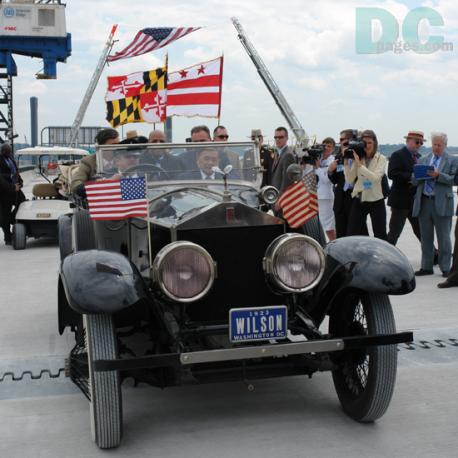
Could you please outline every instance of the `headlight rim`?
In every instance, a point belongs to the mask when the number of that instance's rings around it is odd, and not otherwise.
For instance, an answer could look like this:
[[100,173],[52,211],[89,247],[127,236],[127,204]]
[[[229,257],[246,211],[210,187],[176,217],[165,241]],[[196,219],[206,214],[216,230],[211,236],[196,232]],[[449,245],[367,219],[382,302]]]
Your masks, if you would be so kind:
[[[303,293],[312,289],[320,282],[324,274],[326,256],[324,251],[320,244],[316,240],[309,236],[297,233],[286,233],[288,234],[283,234],[272,241],[266,251],[263,262],[264,269],[265,273],[273,283],[275,287],[279,288],[286,293]],[[275,269],[275,260],[281,247],[294,240],[305,240],[315,248],[319,255],[321,265],[319,274],[317,276],[311,283],[304,287],[300,288],[293,288],[290,286],[285,284],[278,276]]]
[[[279,190],[275,187],[271,185],[265,185],[267,186],[262,187],[259,193],[260,197],[262,200],[264,204],[271,205],[275,204],[278,201],[279,197]],[[274,190],[276,193],[276,197],[275,201],[267,201],[265,195],[266,197],[267,192],[271,190]]]
[[[216,278],[216,265],[214,260],[205,248],[195,243],[188,241],[176,241],[168,244],[161,249],[157,254],[153,262],[152,269],[152,278],[154,283],[158,285],[163,294],[170,299],[176,302],[185,303],[192,303],[204,297],[212,287]],[[210,277],[204,289],[198,294],[189,298],[185,298],[179,297],[169,291],[162,280],[162,276],[164,261],[171,252],[184,247],[191,248],[201,253],[206,259],[210,268]]]

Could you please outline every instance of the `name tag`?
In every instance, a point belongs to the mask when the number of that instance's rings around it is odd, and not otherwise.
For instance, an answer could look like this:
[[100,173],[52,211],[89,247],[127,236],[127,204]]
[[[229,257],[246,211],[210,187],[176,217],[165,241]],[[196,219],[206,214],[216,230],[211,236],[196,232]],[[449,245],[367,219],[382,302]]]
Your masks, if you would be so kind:
[[364,190],[369,190],[373,188],[373,186],[372,181],[368,180],[364,180],[366,181],[363,181],[363,186]]

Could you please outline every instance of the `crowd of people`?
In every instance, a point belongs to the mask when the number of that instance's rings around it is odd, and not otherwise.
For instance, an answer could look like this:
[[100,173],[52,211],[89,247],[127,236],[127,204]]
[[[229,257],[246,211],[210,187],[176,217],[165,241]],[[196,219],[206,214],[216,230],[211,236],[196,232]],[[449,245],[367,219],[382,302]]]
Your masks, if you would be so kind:
[[[410,131],[405,137],[405,146],[387,158],[378,151],[378,141],[374,130],[365,130],[357,136],[364,150],[353,149],[351,141],[355,138],[355,130],[341,130],[338,144],[329,136],[322,141],[322,153],[313,165],[316,176],[320,225],[329,240],[352,235],[369,235],[367,221],[370,216],[373,235],[396,246],[407,219],[421,244],[421,268],[414,273],[418,276],[433,275],[433,265],[438,264],[445,281],[437,285],[442,288],[458,285],[458,266],[457,227],[455,227],[455,244],[452,263],[452,245],[451,240],[452,218],[455,212],[453,186],[458,184],[458,158],[447,154],[447,134],[439,132],[431,133],[432,153],[421,157],[419,150],[425,141],[423,131]],[[299,160],[289,142],[288,129],[279,126],[274,133],[275,147],[265,145],[261,129],[252,129],[250,138],[258,143],[263,176],[262,185],[272,185],[282,193],[293,183],[294,175],[287,172],[290,165],[300,162],[305,171],[307,160]],[[194,179],[220,179],[214,167],[238,163],[239,157],[232,157],[230,150],[222,153],[210,148],[189,151],[178,159],[165,150],[153,150],[147,162],[167,171],[176,170],[178,160],[182,169],[192,171]],[[0,158],[0,223],[3,230],[6,244],[11,244],[11,225],[18,205],[24,198],[21,190],[22,182],[9,144],[2,144]],[[96,138],[97,145],[144,143],[166,143],[166,137],[162,131],[153,129],[148,138],[129,132],[124,140],[120,140],[118,131],[108,128],[100,131]],[[84,197],[84,184],[96,177],[96,156],[92,154],[82,159],[70,183],[71,191]],[[134,150],[116,150],[103,157],[105,168],[113,170],[116,176],[138,163],[139,159]],[[206,125],[191,128],[189,142],[224,142],[229,140],[228,130],[220,124],[211,132]],[[414,174],[415,164],[427,166],[424,178]],[[244,165],[249,171],[251,158],[244,157]],[[388,225],[386,203],[392,209]],[[436,232],[437,248],[433,245]],[[281,209],[275,208],[276,213],[281,215]],[[387,179],[391,179],[391,190]]]

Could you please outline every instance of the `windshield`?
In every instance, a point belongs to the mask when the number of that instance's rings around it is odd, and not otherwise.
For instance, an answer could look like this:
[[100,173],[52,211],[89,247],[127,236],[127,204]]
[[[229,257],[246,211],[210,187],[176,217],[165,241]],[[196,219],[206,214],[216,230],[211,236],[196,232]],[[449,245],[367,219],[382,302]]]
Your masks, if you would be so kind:
[[100,175],[108,177],[116,175],[127,176],[145,176],[149,187],[158,185],[163,186],[164,182],[181,184],[185,182],[197,182],[201,185],[207,185],[223,183],[223,173],[227,174],[228,184],[244,184],[259,188],[262,178],[258,147],[256,143],[250,142],[231,143],[227,142],[203,142],[202,143],[164,144],[105,145],[97,148],[97,170]]

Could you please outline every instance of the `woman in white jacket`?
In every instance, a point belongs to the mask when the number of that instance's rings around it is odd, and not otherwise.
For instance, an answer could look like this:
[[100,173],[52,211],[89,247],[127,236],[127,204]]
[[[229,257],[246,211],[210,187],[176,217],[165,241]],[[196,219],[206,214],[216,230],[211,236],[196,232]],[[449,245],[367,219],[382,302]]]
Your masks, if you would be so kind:
[[319,218],[322,226],[330,242],[336,238],[335,224],[335,220],[333,208],[334,200],[333,183],[329,180],[328,173],[328,167],[334,160],[333,154],[335,146],[335,141],[330,137],[328,137],[323,140],[324,151],[322,157],[315,165],[315,172],[318,178],[317,185],[317,191],[319,214]]
[[364,235],[362,229],[369,213],[370,214],[374,236],[381,239],[386,240],[387,236],[386,229],[386,210],[384,198],[382,190],[382,179],[385,173],[387,161],[385,157],[377,151],[378,144],[376,134],[371,130],[365,130],[362,134],[362,138],[365,143],[365,154],[362,159],[355,153],[353,153],[353,160],[346,160],[344,164],[344,173],[347,182],[354,184],[352,195],[353,199],[349,219],[347,235]]

